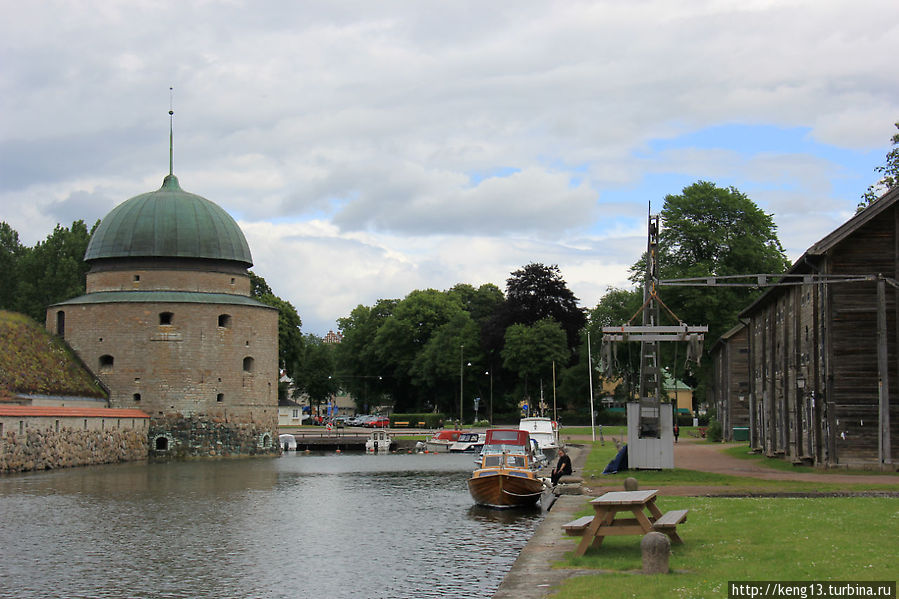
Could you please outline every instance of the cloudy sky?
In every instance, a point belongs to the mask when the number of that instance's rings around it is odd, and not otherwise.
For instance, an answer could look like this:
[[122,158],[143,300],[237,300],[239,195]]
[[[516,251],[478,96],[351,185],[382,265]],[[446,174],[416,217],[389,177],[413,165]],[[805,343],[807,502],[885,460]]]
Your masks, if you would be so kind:
[[593,307],[609,285],[626,286],[627,270],[645,246],[646,210],[699,179],[737,187],[773,216],[791,259],[850,217],[862,192],[875,181],[899,117],[899,3],[895,0],[627,0],[584,2],[371,0],[343,1],[0,1],[0,219],[10,224],[28,246],[45,238],[57,223],[93,222],[133,195],[157,189],[168,170],[170,86],[174,88],[175,171],[183,188],[217,202],[238,220],[250,244],[257,273],[299,310],[305,331],[323,335],[356,306],[426,288],[446,289],[459,282],[504,286],[510,272],[530,262],[555,263],[584,306]]

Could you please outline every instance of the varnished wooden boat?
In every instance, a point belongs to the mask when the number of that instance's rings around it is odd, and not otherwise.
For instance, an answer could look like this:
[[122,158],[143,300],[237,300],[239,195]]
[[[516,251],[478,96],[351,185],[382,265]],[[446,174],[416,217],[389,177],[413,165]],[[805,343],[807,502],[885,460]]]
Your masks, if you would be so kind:
[[473,472],[468,484],[470,493],[475,502],[481,505],[498,508],[532,506],[539,500],[544,489],[544,484],[537,476],[533,453],[527,432],[514,430],[492,429],[487,432],[487,438],[479,467]]

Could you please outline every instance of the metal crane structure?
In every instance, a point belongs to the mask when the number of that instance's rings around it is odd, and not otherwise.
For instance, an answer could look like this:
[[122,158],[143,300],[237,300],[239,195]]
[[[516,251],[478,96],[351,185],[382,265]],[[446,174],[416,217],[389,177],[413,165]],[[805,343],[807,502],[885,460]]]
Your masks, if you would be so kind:
[[[660,343],[665,342],[687,342],[687,359],[698,362],[702,352],[702,345],[709,326],[691,326],[683,323],[658,297],[659,279],[658,250],[660,227],[660,216],[650,214],[648,220],[648,239],[646,257],[646,275],[642,306],[627,323],[619,326],[602,327],[603,354],[609,367],[612,344],[619,342],[640,342],[639,400],[627,404],[628,436],[628,467],[639,469],[656,469],[673,468],[673,438],[674,410],[664,393],[662,369],[660,362]],[[662,308],[679,324],[664,326],[659,323]],[[631,325],[632,321],[642,313],[642,325]]]

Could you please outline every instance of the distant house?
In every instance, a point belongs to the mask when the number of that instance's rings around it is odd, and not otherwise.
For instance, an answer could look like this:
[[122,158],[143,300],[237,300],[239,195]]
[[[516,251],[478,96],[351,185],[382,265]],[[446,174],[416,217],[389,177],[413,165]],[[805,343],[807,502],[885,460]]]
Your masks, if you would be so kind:
[[337,344],[341,343],[342,339],[342,334],[336,333],[332,330],[329,330],[328,334],[323,338],[323,343],[332,344]]
[[[822,465],[873,465],[892,470],[899,459],[899,323],[896,280],[899,269],[899,189],[894,189],[808,249],[787,273],[796,276],[796,285],[771,287],[739,316],[745,325],[748,342],[748,413],[751,447],[770,456],[781,456],[795,463]],[[740,400],[741,363],[721,357],[721,369],[716,375],[719,408],[735,422]],[[839,277],[855,276],[855,282],[838,282]],[[724,339],[724,346],[738,345],[735,340]]]
[[278,410],[278,426],[298,426],[302,424],[304,419],[308,417],[308,413],[304,414],[303,410],[304,406],[294,400],[286,399],[279,399]]

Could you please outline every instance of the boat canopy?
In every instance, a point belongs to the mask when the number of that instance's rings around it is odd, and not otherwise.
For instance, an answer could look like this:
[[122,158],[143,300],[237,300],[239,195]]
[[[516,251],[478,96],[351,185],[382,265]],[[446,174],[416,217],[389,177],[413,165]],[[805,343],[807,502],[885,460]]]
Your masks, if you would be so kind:
[[527,431],[512,429],[489,429],[486,433],[486,444],[520,445],[527,447],[529,443],[529,435]]
[[460,438],[461,431],[455,430],[441,430],[433,435],[432,440],[456,441]]

